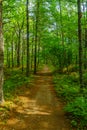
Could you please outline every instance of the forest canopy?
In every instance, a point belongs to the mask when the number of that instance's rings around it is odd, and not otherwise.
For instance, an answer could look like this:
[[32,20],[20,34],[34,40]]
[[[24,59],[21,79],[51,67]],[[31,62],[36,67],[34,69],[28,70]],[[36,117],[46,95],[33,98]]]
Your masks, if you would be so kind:
[[[86,81],[87,73],[86,75],[87,69],[87,1],[85,0],[4,0],[0,0],[0,99],[1,103],[4,99],[3,92],[4,91],[3,86],[3,70],[4,72],[4,85],[5,83],[5,79],[6,81],[11,73],[15,73],[14,70],[19,71],[20,73],[20,77],[25,76],[26,78],[31,76],[32,73],[37,74],[39,67],[43,65],[41,64],[46,64],[53,67],[55,72],[59,74],[65,74],[72,77],[72,75],[76,78],[74,81],[79,84],[76,86],[79,86],[78,90],[81,95],[80,99],[83,100],[82,97],[84,97],[86,89],[87,83],[87,79]],[[8,69],[10,73],[9,75],[8,73]],[[68,88],[64,87],[66,88],[61,88],[63,89]],[[65,76],[64,79],[66,80]],[[7,85],[10,86],[12,85]]]

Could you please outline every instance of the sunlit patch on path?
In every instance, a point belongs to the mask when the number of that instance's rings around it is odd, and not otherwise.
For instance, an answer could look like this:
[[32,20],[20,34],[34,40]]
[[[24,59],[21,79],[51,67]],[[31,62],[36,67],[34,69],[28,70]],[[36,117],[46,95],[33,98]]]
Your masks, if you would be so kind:
[[43,71],[39,72],[35,77],[35,81],[31,84],[33,84],[33,86],[30,90],[28,87],[25,87],[21,88],[23,92],[21,95],[20,92],[17,98],[18,100],[15,104],[10,114],[10,118],[7,120],[6,124],[0,127],[0,130],[70,130],[70,127],[65,117],[64,113],[62,109],[63,108],[62,105],[57,98],[53,88],[52,77],[52,75],[48,68],[45,66]]

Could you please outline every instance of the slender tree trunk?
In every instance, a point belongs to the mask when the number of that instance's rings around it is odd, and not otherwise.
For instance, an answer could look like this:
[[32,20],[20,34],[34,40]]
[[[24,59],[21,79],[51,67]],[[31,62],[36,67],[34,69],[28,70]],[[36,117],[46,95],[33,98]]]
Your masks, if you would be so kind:
[[[22,62],[22,73],[24,69],[24,39],[22,39],[22,53],[21,51],[22,55],[22,60],[21,58]],[[22,36],[23,36],[23,35],[22,34]]]
[[39,0],[37,0],[36,11],[36,23],[35,28],[36,26],[35,35],[35,48],[34,61],[34,74],[36,74],[37,70],[37,52],[38,38],[38,27],[39,13]]
[[14,57],[14,63],[16,67],[17,65],[17,41],[15,41],[15,44],[14,49],[15,51],[14,54],[15,52]]
[[84,42],[85,40],[84,47],[84,69],[86,69],[87,67],[87,28],[85,28],[85,35]]
[[14,50],[13,41],[13,37],[12,40],[12,44],[11,42],[12,46],[12,69],[14,66]]
[[32,43],[31,54],[31,71],[33,69],[33,65],[34,55],[34,44],[33,46],[34,40],[34,35],[32,39]]
[[65,56],[64,58],[65,54],[64,56],[65,51],[64,53],[65,49],[64,48],[64,37],[63,24],[62,11],[62,3],[61,2],[63,1],[59,0],[60,12],[60,20],[61,24],[60,22],[61,30],[61,34],[60,35],[62,46],[63,46],[63,50],[61,54],[62,57],[61,62],[61,66],[60,70],[62,70],[64,66],[65,63],[64,62]]
[[30,66],[30,53],[29,50],[30,52],[29,45],[30,47],[29,43],[30,45],[29,40],[29,9],[28,8],[29,4],[29,0],[27,0],[26,7],[26,16],[27,20],[26,18],[27,22],[27,63],[26,72],[26,76],[29,76]]
[[83,21],[84,28],[83,29],[82,35],[83,49],[83,60],[84,58],[83,62],[84,68],[85,69],[87,68],[87,64],[86,61],[87,63],[87,58],[86,54],[87,50],[87,29],[86,25],[87,27],[86,22],[86,18],[87,6],[87,2],[85,6],[84,4],[84,0],[82,0],[82,11],[84,12],[83,19],[84,23]]
[[18,42],[17,55],[17,67],[20,67],[20,44],[21,32],[19,28]]
[[9,50],[9,47],[8,50],[8,68],[12,67],[11,66],[11,54]]
[[2,0],[0,2],[0,102],[1,104],[4,100],[3,95],[3,67],[4,65],[3,66],[4,60],[4,56],[3,52],[4,48],[3,39],[2,26]]
[[7,42],[6,47],[6,64],[9,69],[10,67],[10,55],[9,46],[9,42],[6,38],[6,44]]
[[39,36],[38,41],[38,62],[37,62],[39,66],[40,60],[40,44],[41,40]]
[[82,39],[81,32],[82,34],[81,25],[81,0],[79,0],[77,1],[78,7],[78,33],[79,47],[79,73],[80,79],[79,77],[80,84],[80,88],[83,88],[83,78],[82,65]]
[[6,44],[7,42],[6,49],[6,66],[8,67],[9,58],[8,47],[8,42],[6,38]]
[[61,28],[61,36],[62,44],[64,47],[64,37],[63,26],[62,13],[61,0],[59,0],[60,12],[60,16]]
[[34,74],[36,74],[37,68],[37,21],[36,24],[36,28],[35,41],[35,50],[34,53],[35,51],[34,56]]

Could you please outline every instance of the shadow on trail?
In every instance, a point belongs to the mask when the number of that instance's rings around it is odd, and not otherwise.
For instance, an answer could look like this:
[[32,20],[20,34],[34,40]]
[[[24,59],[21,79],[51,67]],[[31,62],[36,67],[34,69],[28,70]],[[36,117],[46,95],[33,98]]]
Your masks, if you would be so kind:
[[[19,93],[19,96],[17,93],[18,98],[18,102],[15,103],[15,107],[12,109],[10,118],[7,121],[6,125],[0,126],[0,130],[70,130],[70,127],[67,121],[63,111],[62,108],[63,108],[61,104],[56,97],[55,93],[54,92],[52,80],[52,74],[46,66],[45,69],[42,71],[37,73],[37,75],[35,75],[35,81],[33,81],[29,87],[27,86],[22,87],[20,90],[17,91],[21,92],[19,91],[23,92],[21,94]],[[30,88],[32,89],[29,89]]]
[[[21,113],[16,111],[16,108],[15,111],[14,110],[16,117],[14,117],[10,120],[8,121],[7,128],[6,130],[55,130],[53,129],[57,130],[56,127],[51,120],[54,116],[54,112],[52,111],[50,111],[46,110],[45,106],[44,105],[42,109],[42,106],[41,109],[43,110],[40,110],[40,109],[35,112],[33,111],[35,110],[30,109],[32,110],[27,110],[25,108],[25,112],[23,114],[23,112]],[[60,124],[61,122],[61,116],[63,115],[59,114],[61,115],[56,115],[59,116],[60,120]],[[59,128],[58,130],[61,130],[60,126],[57,126],[57,128]],[[26,111],[27,111],[27,115],[26,112]],[[2,130],[4,130],[3,128]]]
[[37,76],[52,76],[54,74],[51,72],[41,72],[43,73],[39,72],[41,73],[37,73]]

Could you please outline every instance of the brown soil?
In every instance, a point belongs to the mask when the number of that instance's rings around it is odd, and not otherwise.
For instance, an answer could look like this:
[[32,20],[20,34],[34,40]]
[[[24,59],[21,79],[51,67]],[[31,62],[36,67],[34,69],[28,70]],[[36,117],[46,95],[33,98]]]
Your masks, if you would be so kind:
[[11,107],[11,108],[9,112],[8,118],[4,124],[1,123],[0,126],[0,130],[71,130],[70,127],[69,123],[64,114],[63,110],[63,106],[59,99],[56,97],[56,93],[54,92],[52,80],[52,75],[48,68],[45,65],[44,69],[35,76],[35,80],[30,83],[32,84],[25,86],[21,87],[21,89],[17,91],[17,96],[15,100],[14,101],[14,105],[12,102]]

